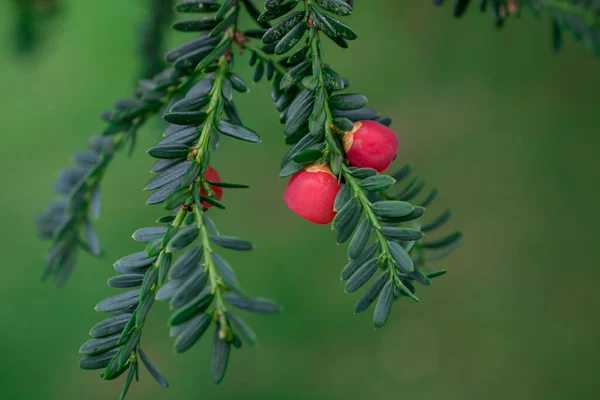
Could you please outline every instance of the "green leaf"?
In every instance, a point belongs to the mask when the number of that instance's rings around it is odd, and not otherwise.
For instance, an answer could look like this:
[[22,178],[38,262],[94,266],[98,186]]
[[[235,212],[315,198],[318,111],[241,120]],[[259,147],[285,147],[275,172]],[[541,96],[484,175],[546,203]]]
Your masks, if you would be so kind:
[[211,362],[211,377],[214,384],[219,384],[224,378],[228,363],[230,351],[230,342],[226,339],[220,339],[219,334],[220,327],[217,323],[215,330]]
[[213,253],[212,258],[216,266],[221,274],[224,281],[232,288],[239,289],[239,283],[234,271],[230,264],[217,253]]
[[361,187],[366,190],[372,192],[378,191],[378,192],[386,190],[395,184],[395,179],[390,176],[384,175],[377,175],[364,179],[360,184]]
[[224,297],[227,302],[233,306],[242,310],[254,313],[265,314],[274,314],[279,312],[281,307],[273,301],[269,299],[263,298],[252,298],[232,293],[227,293]]
[[351,6],[343,0],[314,0],[318,5],[324,9],[337,15],[344,16],[350,15],[352,12],[352,6]]
[[174,343],[175,352],[180,353],[184,352],[190,348],[199,340],[210,325],[212,321],[212,318],[210,314],[203,313],[190,320],[186,327],[182,332],[178,334],[177,338]]
[[376,215],[381,217],[392,218],[404,217],[410,215],[414,211],[415,207],[409,203],[405,202],[397,201],[381,201],[373,204],[372,208]]
[[352,193],[351,195],[351,190],[350,185],[346,184],[342,186],[342,187],[336,196],[334,204],[334,210],[338,212],[342,209],[345,204],[350,200]]
[[166,215],[168,216],[164,216],[156,220],[157,223],[170,223],[175,220],[175,216],[171,215]]
[[350,120],[348,118],[342,117],[338,117],[333,119],[333,122],[336,127],[345,132],[351,131],[354,127],[354,123]]
[[434,201],[438,194],[438,189],[434,188],[429,193],[422,201],[420,205],[422,207],[427,207]]
[[175,293],[184,282],[181,278],[177,280],[171,280],[159,288],[155,296],[156,300],[162,301],[169,300],[173,297]]
[[379,295],[384,286],[389,278],[389,273],[385,272],[378,276],[371,286],[367,288],[356,304],[354,310],[355,313],[360,313],[366,311]]
[[280,178],[284,178],[292,175],[300,171],[306,167],[306,165],[297,163],[290,159],[283,165],[280,171],[279,176]]
[[148,296],[143,299],[139,306],[135,315],[136,325],[136,329],[139,331],[143,325],[144,321],[155,299],[155,296]]
[[309,6],[311,15],[313,17],[313,21],[316,26],[330,38],[335,39],[337,35],[336,31],[334,29],[329,22],[325,17],[317,8],[312,5]]
[[228,36],[224,36],[222,41],[216,46],[212,52],[208,55],[196,66],[195,71],[201,71],[209,67],[211,63],[215,62],[220,56],[224,54],[229,47],[231,43],[232,39]]
[[178,325],[189,320],[199,314],[207,310],[214,298],[214,294],[209,291],[211,290],[202,290],[194,299],[175,311],[170,317],[167,324],[170,326]]
[[158,268],[152,266],[146,273],[143,280],[140,295],[141,300],[145,299],[151,291],[153,287],[157,281],[158,275]]
[[129,371],[125,381],[125,383],[120,395],[119,400],[124,400],[127,393],[134,378],[136,374],[137,367],[137,363],[131,363],[129,367]]
[[169,386],[167,381],[160,372],[151,362],[142,350],[141,348],[138,348],[138,352],[143,363],[147,370],[158,383],[165,388],[168,388]]
[[[184,112],[187,111],[197,111],[202,108],[209,104],[211,97],[208,93],[201,93],[196,95],[184,97],[184,98],[176,102],[171,106],[170,111]],[[181,138],[189,136],[194,137],[192,134],[197,133],[198,128],[194,127],[187,127],[180,131],[167,136],[165,137],[168,139],[177,138],[177,137]],[[198,62],[194,62],[194,67]]]
[[196,268],[197,268],[202,258],[203,252],[203,247],[196,245],[189,248],[175,263],[172,267],[170,271],[170,275],[171,279],[179,279],[183,278],[187,276]]
[[310,69],[311,65],[308,61],[304,61],[291,69],[285,74],[281,80],[280,85],[280,89],[283,91],[287,90],[293,87],[298,84]]
[[192,149],[186,145],[178,144],[168,144],[164,145],[160,145],[152,147],[147,151],[152,157],[162,159],[174,159],[185,158]]
[[135,241],[142,243],[147,243],[155,239],[160,238],[164,235],[167,230],[167,228],[163,226],[156,226],[150,227],[141,228],[135,231],[132,236]]
[[[201,125],[206,119],[208,115],[206,111],[187,111],[183,112],[168,112],[167,114],[163,115],[163,119],[167,122],[172,124],[183,125]],[[156,157],[159,158],[168,158],[166,157]],[[178,157],[170,157],[173,158],[180,158]]]
[[82,355],[86,355],[91,356],[100,354],[116,348],[118,344],[118,340],[121,334],[119,333],[113,335],[101,338],[92,338],[87,341],[80,347],[79,352]]
[[393,263],[404,272],[409,273],[414,271],[414,265],[411,257],[401,245],[395,242],[389,241],[388,242],[392,257],[394,258]]
[[207,180],[210,185],[213,186],[225,188],[238,189],[247,189],[251,186],[249,186],[245,184],[240,184],[221,182],[216,182],[208,180]]
[[186,32],[199,32],[209,30],[215,27],[218,22],[212,17],[204,17],[196,19],[188,20],[180,20],[173,23],[172,28],[177,31]]
[[447,270],[439,270],[441,271],[437,271],[430,273],[429,272],[426,276],[431,279],[444,275],[447,273]]
[[[184,187],[188,187],[197,179],[201,172],[201,166],[198,162],[192,161],[185,173],[180,184]],[[193,216],[195,214],[188,214]]]
[[197,0],[185,0],[175,5],[175,10],[179,12],[186,13],[205,13],[217,11],[221,5],[211,0],[205,0],[201,1]]
[[[335,90],[344,90],[345,86],[344,82],[340,75],[327,65],[326,64],[323,70],[324,74],[325,83],[328,89]],[[337,117],[336,112],[333,112],[334,117]],[[338,114],[341,111],[337,111]]]
[[406,164],[403,166],[392,175],[395,179],[399,182],[403,180],[409,176],[413,169],[413,165],[409,163],[410,164]]
[[123,329],[127,323],[132,314],[128,313],[123,313],[110,318],[104,320],[98,323],[92,327],[89,333],[91,337],[96,338],[101,338],[112,335],[116,333],[120,333]]
[[237,139],[249,142],[256,143],[260,142],[260,136],[255,132],[243,126],[233,124],[227,121],[223,120],[219,120],[216,126],[218,131],[223,134]]
[[114,288],[124,288],[137,287],[141,286],[144,276],[140,274],[128,274],[112,277],[107,281],[108,285]]
[[374,325],[376,329],[380,328],[386,323],[388,318],[391,311],[393,301],[394,297],[393,290],[394,285],[393,281],[388,281],[382,289],[378,299],[374,313]]
[[210,240],[214,243],[221,247],[233,250],[240,251],[251,251],[254,247],[252,243],[243,239],[237,237],[225,236],[218,236],[210,236]]
[[157,175],[148,182],[144,188],[144,190],[154,190],[159,188],[171,182],[178,180],[180,181],[192,163],[191,161],[184,161],[173,166],[169,168]]
[[[200,62],[214,50],[214,43],[206,46],[202,47],[183,55],[176,59],[173,65],[177,70],[182,70],[187,71],[195,68],[198,63]],[[177,111],[189,111],[187,110],[183,109]],[[174,106],[171,110],[175,110]]]
[[117,378],[128,369],[122,365],[119,365],[120,355],[121,357],[123,348],[121,348],[110,361],[105,370],[100,376],[105,380],[111,380]]
[[336,215],[333,221],[332,225],[334,229],[338,229],[349,223],[356,215],[362,213],[362,209],[359,202],[356,198],[352,197],[342,208]]
[[399,240],[406,241],[416,241],[421,239],[425,236],[420,230],[416,229],[409,228],[387,227],[383,227],[381,230],[384,235],[389,239]]
[[[212,197],[201,195],[200,197],[200,201],[202,202],[206,202],[216,207],[221,209],[225,209],[226,208],[225,205],[220,202],[216,199]],[[197,203],[197,207],[198,206],[202,207],[202,205]]]
[[413,212],[410,213],[410,214],[403,217],[389,218],[385,218],[384,217],[383,222],[390,223],[399,223],[408,222],[419,218],[424,214],[425,210],[423,207],[415,206]]
[[[164,204],[165,208],[171,210],[181,206],[181,204],[185,203],[190,195],[190,190],[186,187],[178,187],[169,194],[164,200]],[[158,193],[162,189],[154,193]]]
[[231,312],[227,312],[226,315],[227,320],[229,321],[235,333],[241,337],[246,343],[252,347],[256,344],[257,338],[255,333],[245,321],[240,317],[230,313]]
[[292,158],[293,161],[302,164],[311,164],[315,162],[321,158],[323,154],[322,154],[321,150],[305,149],[295,154]]
[[[133,313],[125,326],[122,331],[118,341],[119,345],[122,345],[127,342],[133,331],[135,327],[135,315],[137,311],[137,310],[133,312]],[[123,350],[122,347],[121,350]]]
[[123,257],[115,262],[114,265],[116,271],[122,273],[132,273],[128,271],[134,268],[139,268],[148,266],[152,264],[158,257],[148,257],[144,251],[140,252],[134,253]]
[[280,17],[286,14],[297,6],[299,0],[287,0],[273,5],[260,15],[257,20],[259,22],[267,22]]
[[365,179],[374,176],[375,176],[379,173],[374,169],[370,168],[357,168],[351,167],[353,168],[350,168],[351,175],[359,179]]
[[275,49],[275,54],[280,55],[287,53],[290,50],[301,40],[305,33],[307,28],[307,21],[303,20],[295,26],[280,40]]
[[[231,7],[233,7],[235,3],[233,0],[229,0],[224,3],[215,18],[219,19],[225,16],[225,17],[209,34],[210,37],[214,37],[219,35],[223,33],[235,23],[237,22],[238,13],[238,9],[234,8],[226,17],[224,13],[230,10]],[[228,5],[230,8],[227,8]]]
[[359,222],[362,214],[361,210],[360,212],[355,213],[352,217],[348,222],[348,223],[338,229],[336,240],[338,244],[344,243],[351,237]]
[[341,280],[345,281],[349,279],[357,270],[360,267],[368,260],[372,258],[376,253],[379,248],[378,242],[369,245],[364,249],[360,256],[355,259],[350,260],[348,264],[344,268],[341,273]]
[[271,28],[266,31],[262,39],[265,44],[275,43],[285,36],[288,32],[304,19],[305,16],[303,12],[298,11],[291,14],[284,18],[276,24]]
[[462,234],[459,232],[455,232],[443,238],[436,240],[423,243],[422,246],[426,249],[436,249],[448,247],[453,246],[462,239]]
[[140,289],[137,289],[126,292],[117,294],[109,297],[105,299],[100,302],[95,306],[95,310],[99,312],[113,312],[128,308],[128,307],[136,305],[139,301]]
[[370,280],[377,270],[380,264],[379,258],[374,258],[367,261],[359,267],[353,275],[349,279],[346,284],[345,291],[348,293],[353,292],[359,289]]
[[409,278],[410,278],[422,284],[427,286],[431,285],[431,282],[429,278],[419,270],[415,269],[412,273],[409,274]]
[[244,93],[249,91],[249,89],[247,85],[243,79],[238,75],[232,72],[231,71],[228,75],[228,79],[232,85],[233,89],[239,92]]
[[194,299],[197,296],[206,294],[211,288],[205,288],[209,276],[205,270],[198,268],[191,276],[187,278],[186,282],[182,285],[180,287],[171,299],[170,306],[173,310],[184,306]]
[[371,222],[365,218],[360,224],[348,248],[348,257],[352,259],[359,257],[362,253],[365,247],[370,236],[371,230]]
[[[312,115],[310,120],[309,121],[309,126],[310,134],[314,137],[318,137],[323,131],[327,118],[327,114],[325,110],[323,109],[313,121]],[[315,107],[316,109],[316,104]]]
[[344,39],[353,40],[357,39],[357,35],[355,31],[347,25],[332,17],[326,14],[322,14],[333,28],[338,36]]
[[109,363],[114,356],[119,350],[115,349],[95,356],[86,356],[81,358],[79,362],[79,368],[86,370],[93,370],[102,369],[108,366]]
[[145,252],[148,257],[157,256],[161,252],[162,248],[162,238],[156,238],[146,244],[145,248]]
[[306,131],[305,128],[314,105],[314,100],[311,96],[307,96],[303,101],[298,104],[294,103],[289,107],[288,111],[288,119],[285,125],[284,131],[287,136],[291,136],[298,133],[302,131]]
[[187,226],[182,228],[181,228],[169,242],[166,248],[166,251],[172,253],[177,251],[185,247],[190,244],[195,240],[199,233],[198,227],[194,226]]
[[332,110],[332,115],[335,117],[345,117],[353,121],[368,120],[372,120],[378,118],[378,114],[376,110],[367,107],[363,107],[363,108],[355,110]]
[[261,60],[259,60],[256,66],[253,76],[253,82],[256,83],[260,82],[260,81],[264,75],[265,67],[265,63]]
[[360,94],[339,94],[330,97],[329,101],[330,107],[340,110],[352,110],[359,109],[363,107],[367,104],[368,100],[364,95]]
[[215,45],[219,42],[220,38],[210,38],[205,35],[203,35],[188,41],[184,42],[170,50],[166,54],[164,59],[168,62],[173,62],[179,58],[195,51],[202,48],[211,47]]
[[265,3],[265,7],[266,9],[270,9],[278,7],[283,3],[284,3],[285,0],[265,0],[264,3]]

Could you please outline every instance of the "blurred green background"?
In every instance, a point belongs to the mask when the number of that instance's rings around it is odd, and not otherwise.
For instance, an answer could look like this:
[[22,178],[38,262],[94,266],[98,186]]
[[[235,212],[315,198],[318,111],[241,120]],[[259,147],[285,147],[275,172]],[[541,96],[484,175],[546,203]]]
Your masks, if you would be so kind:
[[[264,142],[254,146],[226,140],[212,159],[224,180],[251,184],[252,190],[224,193],[228,211],[212,213],[222,232],[250,238],[258,247],[252,254],[227,254],[248,293],[278,299],[286,311],[277,317],[247,315],[259,336],[258,348],[234,351],[225,383],[215,388],[209,381],[209,342],[204,338],[186,355],[174,355],[166,326],[167,306],[156,305],[144,338],[146,351],[172,383],[170,390],[163,390],[144,372],[141,384],[133,384],[129,399],[420,399],[597,399],[600,327],[596,241],[600,224],[598,174],[600,67],[584,46],[568,37],[561,55],[551,51],[549,19],[539,21],[530,16],[510,21],[502,32],[494,28],[490,17],[471,10],[462,22],[452,19],[450,6],[438,10],[427,1],[358,1],[349,23],[361,36],[347,52],[328,47],[329,62],[352,80],[354,89],[368,95],[373,106],[392,118],[402,146],[397,163],[413,161],[420,176],[442,191],[431,212],[452,208],[455,217],[442,234],[459,228],[466,236],[460,250],[436,265],[451,272],[419,292],[421,304],[405,301],[395,305],[390,321],[382,331],[372,329],[371,313],[352,315],[356,295],[344,294],[338,275],[345,262],[345,247],[335,245],[335,237],[328,227],[315,226],[294,216],[281,201],[285,181],[278,178],[278,163],[286,148],[266,84],[255,85],[250,93],[236,98],[246,124],[261,133]],[[141,191],[153,162],[144,150],[156,142],[162,129],[159,121],[146,126],[134,158],[120,155],[105,178],[103,215],[96,227],[107,253],[102,260],[83,255],[68,285],[62,291],[39,281],[46,243],[35,239],[34,218],[52,197],[52,182],[60,168],[70,163],[70,156],[104,127],[97,114],[131,91],[138,70],[136,34],[145,16],[144,1],[70,0],[40,55],[23,61],[12,55],[12,2],[0,3],[0,112],[2,197],[2,278],[0,282],[0,399],[117,399],[121,382],[103,382],[96,373],[79,370],[77,350],[92,325],[103,317],[92,310],[97,301],[115,292],[104,284],[113,273],[111,261],[140,248],[129,235],[162,214],[161,207],[144,207],[146,194]],[[239,60],[241,75],[251,80],[246,61]]]

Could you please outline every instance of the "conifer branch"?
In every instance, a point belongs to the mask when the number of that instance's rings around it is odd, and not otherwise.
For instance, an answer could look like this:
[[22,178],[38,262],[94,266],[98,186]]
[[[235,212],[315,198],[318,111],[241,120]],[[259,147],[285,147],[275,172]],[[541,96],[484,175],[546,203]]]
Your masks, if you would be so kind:
[[[217,147],[221,135],[252,143],[260,142],[258,134],[242,124],[233,102],[233,91],[247,92],[247,85],[232,71],[235,45],[242,47],[243,38],[238,29],[238,20],[243,1],[227,1],[220,4],[213,2],[185,2],[176,6],[183,12],[215,12],[216,17],[176,21],[174,28],[187,31],[210,31],[171,50],[166,57],[174,62],[175,71],[205,71],[203,78],[192,86],[184,97],[174,103],[163,117],[170,124],[165,133],[165,138],[147,151],[151,156],[158,159],[153,170],[159,173],[148,182],[145,189],[151,191],[147,204],[162,204],[171,212],[157,221],[168,225],[140,228],[132,235],[135,240],[146,244],[145,250],[121,258],[114,265],[119,275],[109,280],[109,285],[119,288],[142,287],[104,299],[95,308],[99,311],[123,313],[99,324],[112,326],[114,319],[118,319],[118,327],[99,338],[94,327],[90,333],[93,337],[82,346],[80,367],[87,369],[105,368],[104,379],[112,379],[129,370],[122,393],[123,398],[137,369],[138,359],[145,359],[139,346],[144,322],[155,299],[169,301],[173,312],[169,320],[172,335],[176,336],[174,347],[176,352],[185,352],[203,335],[211,324],[215,326],[211,364],[211,376],[214,383],[220,383],[224,378],[232,346],[238,348],[244,342],[253,346],[257,336],[242,319],[230,311],[234,307],[245,311],[267,314],[277,313],[280,307],[269,299],[247,297],[243,292],[233,269],[222,256],[215,251],[215,246],[236,251],[252,251],[252,244],[240,238],[220,235],[213,222],[205,213],[210,208],[226,208],[220,200],[223,189],[247,188],[243,185],[222,182],[210,164],[211,154]],[[165,379],[146,358],[146,365],[160,384],[168,386]],[[111,342],[93,353],[87,350],[95,347],[99,340]]]

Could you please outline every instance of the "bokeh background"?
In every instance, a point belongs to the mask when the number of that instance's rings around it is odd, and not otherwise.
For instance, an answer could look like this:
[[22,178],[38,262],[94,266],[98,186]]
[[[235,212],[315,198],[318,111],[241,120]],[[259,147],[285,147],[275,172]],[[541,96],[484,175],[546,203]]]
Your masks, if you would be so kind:
[[[584,46],[568,37],[561,55],[551,51],[549,19],[537,20],[529,15],[510,21],[502,32],[494,28],[490,17],[471,10],[463,21],[453,20],[449,6],[438,10],[427,1],[358,1],[354,15],[347,20],[361,36],[347,52],[328,47],[328,58],[382,114],[392,115],[402,148],[397,163],[412,161],[421,177],[442,191],[432,210],[452,209],[455,217],[443,233],[460,229],[465,235],[461,249],[436,265],[451,272],[419,292],[421,303],[397,303],[387,327],[374,331],[370,313],[352,315],[356,295],[344,294],[338,275],[345,262],[345,246],[336,246],[333,232],[295,217],[281,201],[285,181],[278,179],[279,158],[287,151],[266,84],[253,85],[250,95],[238,95],[238,105],[246,124],[261,133],[264,142],[253,146],[226,140],[212,159],[224,180],[250,183],[252,190],[225,193],[228,210],[212,214],[223,232],[250,238],[258,248],[251,254],[227,254],[249,293],[276,298],[286,309],[278,317],[247,316],[260,337],[258,348],[234,351],[226,380],[216,388],[209,379],[209,343],[205,338],[186,355],[174,355],[166,327],[167,307],[160,303],[153,311],[144,341],[147,352],[169,379],[172,388],[163,391],[144,371],[141,384],[133,384],[129,399],[226,399],[230,400],[347,399],[594,399],[600,387],[597,375],[600,353],[598,231],[600,224],[598,173],[600,67]],[[35,238],[34,218],[52,197],[52,182],[60,168],[69,164],[71,155],[104,127],[97,115],[118,97],[128,96],[140,67],[135,50],[139,28],[145,17],[144,0],[66,0],[66,12],[54,22],[43,51],[23,60],[12,54],[12,2],[0,2],[0,149],[2,193],[0,308],[0,399],[117,399],[121,382],[103,382],[96,373],[78,369],[78,348],[92,325],[103,317],[92,310],[97,301],[115,292],[104,283],[113,274],[112,261],[139,248],[129,235],[162,214],[161,207],[145,207],[144,185],[152,162],[144,150],[156,142],[161,132],[161,122],[150,123],[144,130],[134,157],[119,156],[105,178],[103,216],[96,225],[107,254],[100,260],[83,254],[69,283],[62,291],[39,281],[46,243]],[[250,81],[250,71],[240,59],[241,74]]]

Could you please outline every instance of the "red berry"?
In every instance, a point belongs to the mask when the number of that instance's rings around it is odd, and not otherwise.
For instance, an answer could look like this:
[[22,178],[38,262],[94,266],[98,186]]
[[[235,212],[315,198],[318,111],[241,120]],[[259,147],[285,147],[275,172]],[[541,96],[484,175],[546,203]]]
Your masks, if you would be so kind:
[[392,162],[397,154],[398,146],[398,139],[395,133],[390,129],[377,121],[365,120],[356,122],[353,129],[345,134],[344,139],[344,148],[348,159],[351,165],[361,168],[372,168],[380,172],[386,169]]
[[[215,182],[221,182],[220,178],[218,174],[215,169],[210,166],[209,165],[204,174],[204,178],[210,181]],[[216,186],[210,186],[215,193],[216,199],[220,201],[222,197],[223,188]],[[202,204],[205,210],[213,206],[205,201],[202,201]],[[201,188],[200,195],[206,195],[204,188]]]
[[284,201],[290,209],[300,216],[314,223],[321,224],[329,224],[334,218],[336,213],[334,210],[334,201],[341,186],[338,181],[329,168],[323,165],[312,165],[294,174],[288,183],[284,193]]

